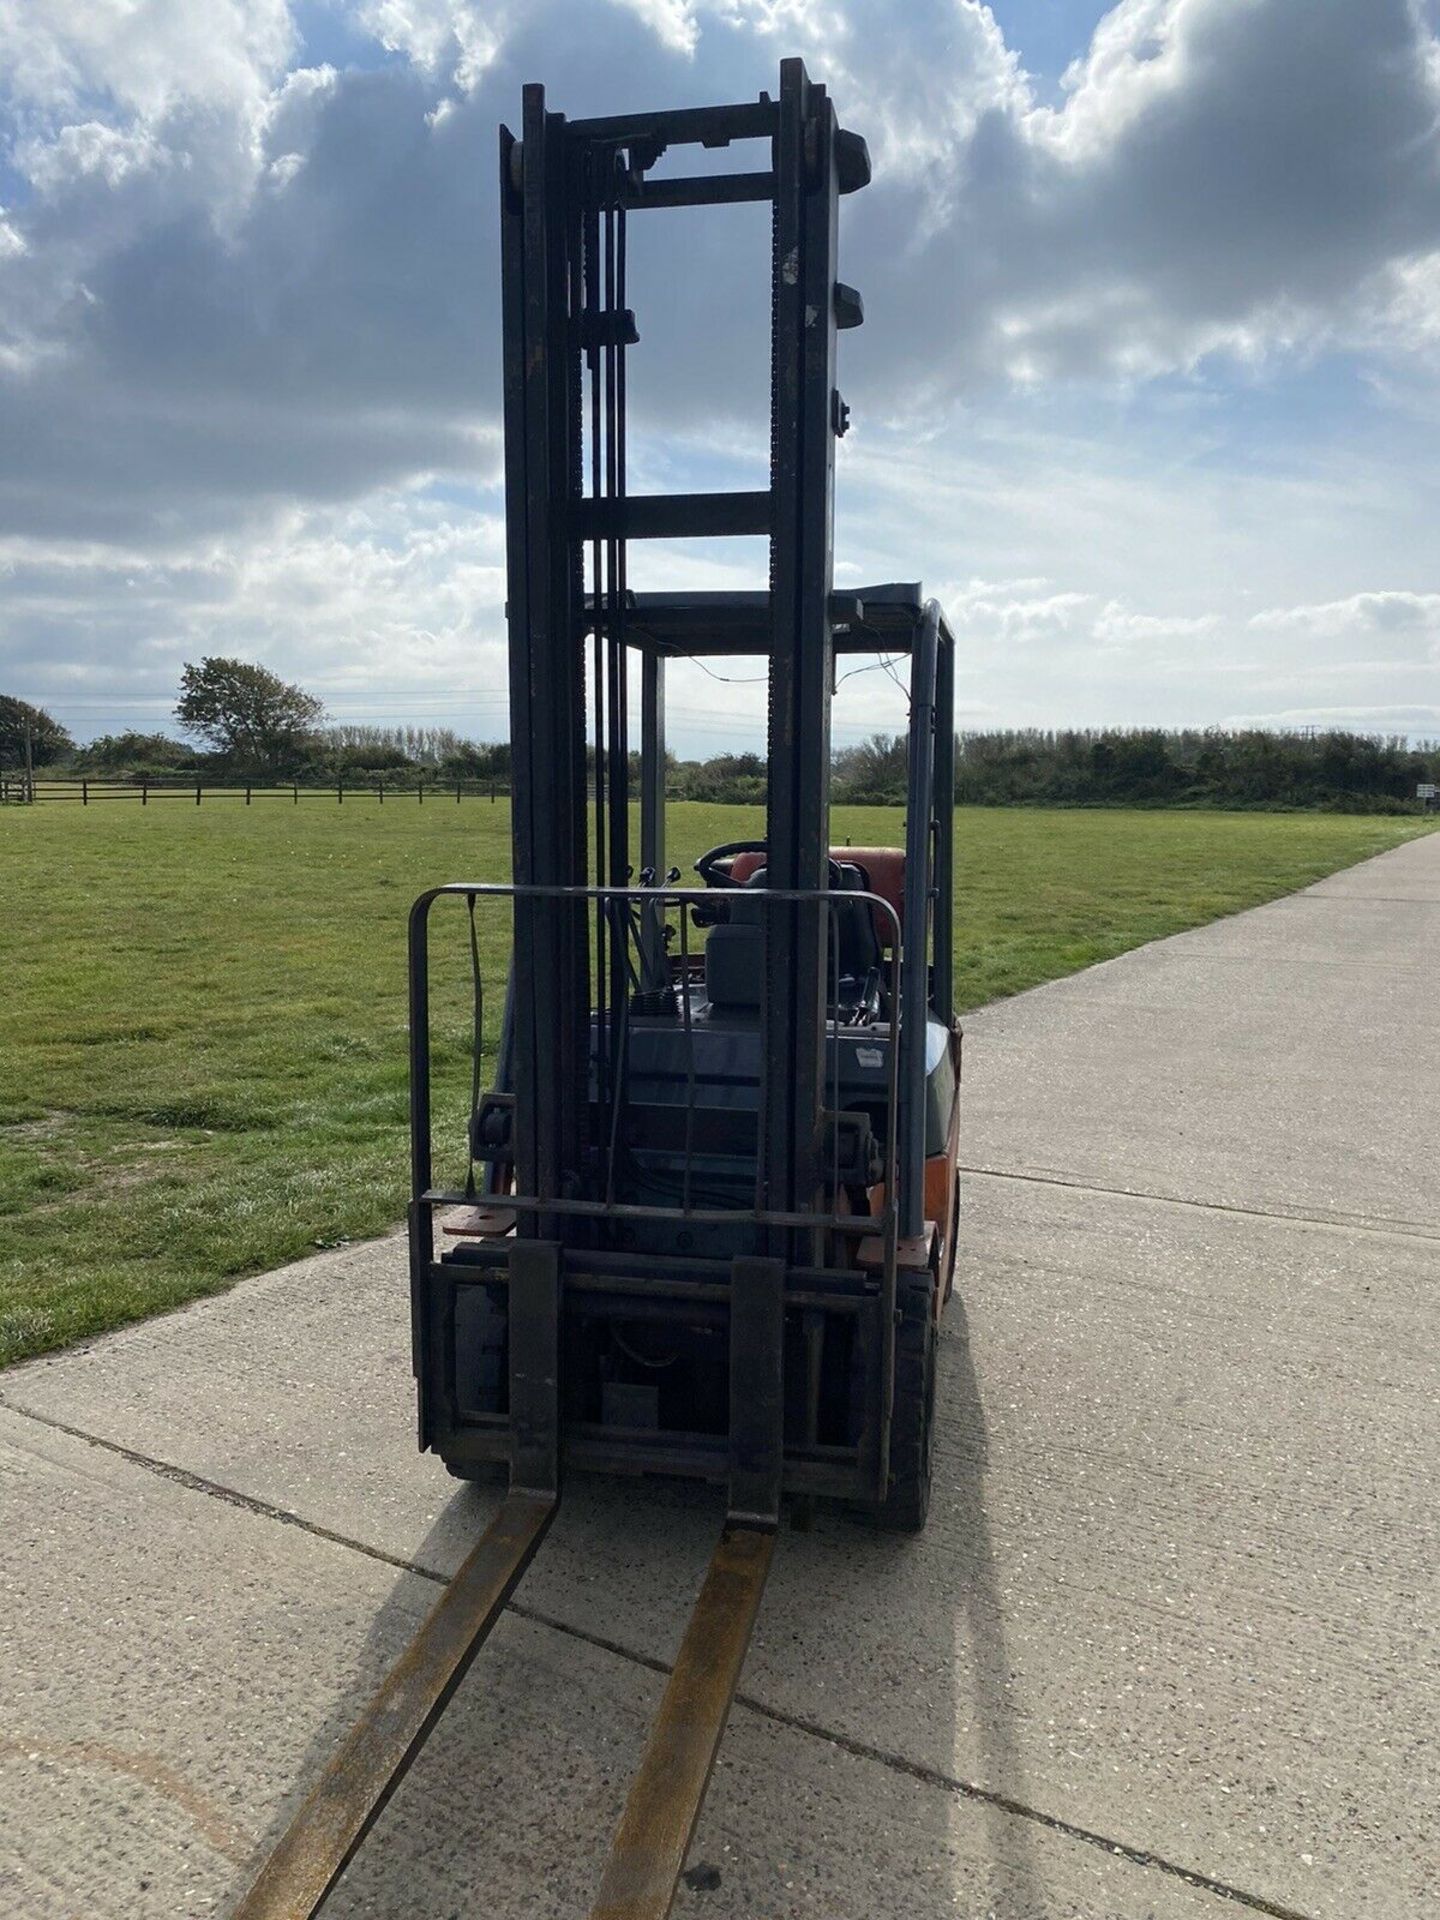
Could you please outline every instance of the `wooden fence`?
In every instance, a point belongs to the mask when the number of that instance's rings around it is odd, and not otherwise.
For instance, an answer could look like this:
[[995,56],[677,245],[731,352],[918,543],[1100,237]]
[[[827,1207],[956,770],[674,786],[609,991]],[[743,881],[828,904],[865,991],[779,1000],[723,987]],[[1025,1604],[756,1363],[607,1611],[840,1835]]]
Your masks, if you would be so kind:
[[298,805],[302,799],[331,799],[342,806],[346,800],[406,803],[460,803],[462,798],[495,800],[509,797],[508,785],[499,782],[421,780],[406,785],[378,778],[358,784],[341,780],[323,785],[305,783],[224,785],[203,782],[149,781],[128,782],[111,778],[29,779],[22,773],[0,774],[0,806],[68,802],[84,806],[117,800],[137,802],[142,806],[161,801],[180,801],[199,807],[204,801],[233,800],[247,806],[266,799]]

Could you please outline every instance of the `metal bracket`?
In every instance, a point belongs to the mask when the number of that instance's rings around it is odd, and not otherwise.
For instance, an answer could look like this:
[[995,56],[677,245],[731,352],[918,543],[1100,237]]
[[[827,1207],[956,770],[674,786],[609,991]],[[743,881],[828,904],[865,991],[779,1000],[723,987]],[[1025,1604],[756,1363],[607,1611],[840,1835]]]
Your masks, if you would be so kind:
[[862,326],[864,319],[863,299],[859,291],[843,282],[836,281],[834,288],[834,305],[836,325],[839,330],[848,330]]
[[627,309],[593,314],[581,312],[576,323],[577,342],[582,350],[597,350],[605,347],[638,344],[639,336],[633,309]]
[[783,1448],[783,1372],[785,1263],[777,1258],[739,1256],[732,1262],[730,1294],[730,1468],[729,1517],[731,1524],[763,1528],[778,1526]]
[[560,1461],[560,1397],[559,1393],[561,1266],[558,1242],[520,1239],[512,1245],[509,1262],[509,1400],[511,1435],[511,1489],[553,1500],[558,1494]]
[[871,182],[871,162],[867,144],[863,137],[849,130],[838,128],[835,140],[835,150],[838,190],[843,195],[859,190]]

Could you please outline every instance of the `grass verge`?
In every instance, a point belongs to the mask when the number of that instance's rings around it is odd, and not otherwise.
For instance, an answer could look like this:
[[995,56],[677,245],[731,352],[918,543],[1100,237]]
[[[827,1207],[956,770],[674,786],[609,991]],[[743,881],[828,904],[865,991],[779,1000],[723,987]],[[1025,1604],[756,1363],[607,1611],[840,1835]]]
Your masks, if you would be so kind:
[[[394,1224],[406,1202],[404,923],[413,896],[446,879],[503,879],[508,867],[508,812],[503,803],[400,805],[306,799],[301,805],[43,807],[0,814],[0,875],[7,918],[0,1058],[0,1365],[221,1289],[237,1277]],[[1272,898],[1424,831],[1415,822],[1373,817],[964,809],[958,817],[957,994],[966,1008],[1052,979],[1150,940]],[[448,906],[436,922],[434,990],[438,1108],[459,1151],[468,1072],[469,982],[463,912]],[[761,830],[751,810],[680,804],[670,810],[672,856],[685,868],[705,846]],[[891,809],[836,809],[834,833],[857,844],[899,841],[900,819]],[[484,977],[498,990],[509,941],[503,915],[479,915]]]

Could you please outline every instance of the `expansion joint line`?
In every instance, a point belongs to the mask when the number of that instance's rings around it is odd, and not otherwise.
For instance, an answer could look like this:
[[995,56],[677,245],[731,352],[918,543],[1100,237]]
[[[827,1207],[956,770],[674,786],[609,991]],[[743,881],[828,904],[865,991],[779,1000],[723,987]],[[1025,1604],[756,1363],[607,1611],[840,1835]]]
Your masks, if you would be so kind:
[[977,1166],[961,1163],[956,1170],[966,1177],[1042,1186],[1162,1206],[1203,1211],[1346,1233],[1375,1234],[1425,1240],[1440,1240],[1440,1231],[1423,1223],[1394,1220],[1365,1220],[1339,1215],[1329,1216],[1247,1206],[1237,1203],[1197,1199],[1139,1189],[1118,1188],[1059,1173]]

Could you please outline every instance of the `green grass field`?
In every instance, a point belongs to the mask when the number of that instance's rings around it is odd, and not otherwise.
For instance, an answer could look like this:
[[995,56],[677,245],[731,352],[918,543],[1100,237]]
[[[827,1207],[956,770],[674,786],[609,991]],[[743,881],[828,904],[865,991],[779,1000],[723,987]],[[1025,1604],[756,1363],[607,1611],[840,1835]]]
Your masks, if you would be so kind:
[[[39,807],[0,813],[4,996],[0,1024],[0,1364],[222,1288],[234,1278],[396,1223],[406,1200],[405,914],[415,893],[445,879],[504,879],[508,863],[508,809],[482,801],[420,806],[306,798],[298,808],[280,802]],[[964,1007],[1035,985],[1153,939],[1274,897],[1425,830],[1401,819],[1249,814],[973,810],[959,814],[957,987]],[[462,910],[456,905],[435,925],[437,1071],[458,1157],[468,1071],[469,976]],[[671,856],[685,868],[707,845],[760,830],[750,810],[679,804],[671,809]],[[883,809],[838,809],[834,832],[859,844],[900,840],[899,814]],[[492,1017],[499,1011],[508,933],[501,917],[482,918],[482,949]]]

